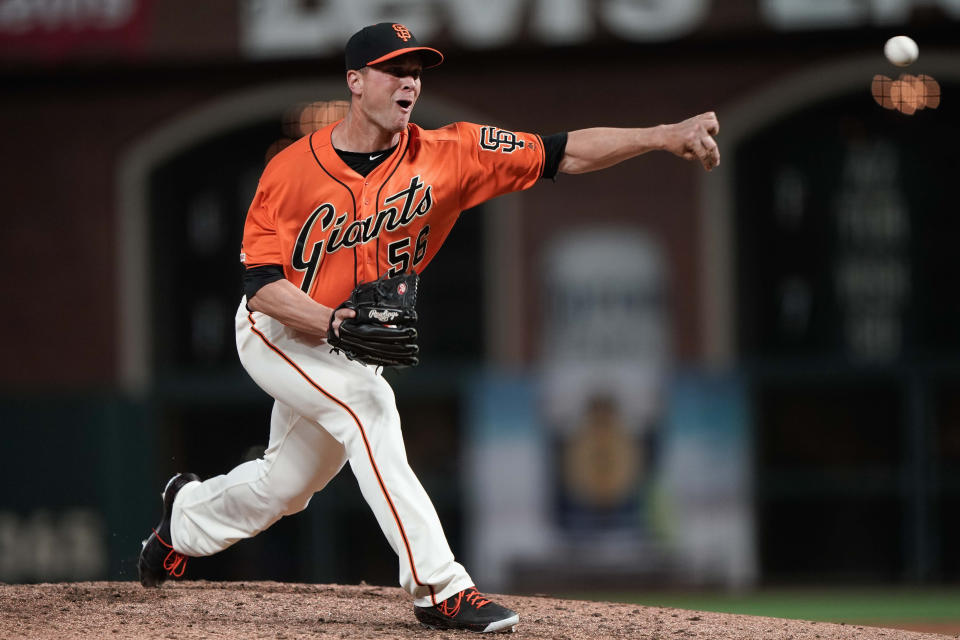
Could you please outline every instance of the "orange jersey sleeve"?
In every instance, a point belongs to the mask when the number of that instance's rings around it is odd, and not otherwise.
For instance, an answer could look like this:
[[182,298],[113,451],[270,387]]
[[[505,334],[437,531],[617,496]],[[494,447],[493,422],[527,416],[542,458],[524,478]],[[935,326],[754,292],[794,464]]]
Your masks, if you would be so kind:
[[456,124],[460,140],[460,168],[461,210],[468,209],[492,198],[508,193],[531,188],[542,175],[545,158],[542,140],[539,135],[505,130],[497,127],[461,122]]
[[263,180],[261,180],[248,211],[244,228],[241,261],[247,268],[273,264],[282,265],[287,261],[282,253],[280,241],[277,231],[277,210],[270,206],[269,197]]

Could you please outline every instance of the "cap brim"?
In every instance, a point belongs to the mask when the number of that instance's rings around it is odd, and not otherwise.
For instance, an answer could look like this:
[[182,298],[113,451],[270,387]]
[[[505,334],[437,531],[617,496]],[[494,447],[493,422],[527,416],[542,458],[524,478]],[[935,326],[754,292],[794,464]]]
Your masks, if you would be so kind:
[[388,54],[374,60],[367,62],[367,66],[378,64],[411,52],[416,52],[421,54],[421,59],[423,64],[423,68],[430,68],[435,67],[442,63],[444,58],[441,52],[435,49],[427,47],[410,47],[392,51]]

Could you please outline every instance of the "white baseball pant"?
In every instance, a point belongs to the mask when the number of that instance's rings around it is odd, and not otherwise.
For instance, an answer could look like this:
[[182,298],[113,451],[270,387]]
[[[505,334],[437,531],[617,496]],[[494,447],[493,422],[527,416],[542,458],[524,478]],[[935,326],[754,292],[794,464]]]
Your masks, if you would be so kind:
[[171,526],[173,549],[188,556],[209,556],[265,529],[282,517],[305,509],[313,493],[320,491],[348,460],[360,488],[399,561],[399,583],[414,596],[416,606],[431,606],[474,584],[464,567],[454,560],[435,509],[407,461],[394,394],[376,368],[350,361],[318,341],[258,312],[247,312],[244,298],[236,315],[236,334],[240,360],[255,382],[276,400],[272,413],[269,444],[262,459],[243,463],[226,474],[183,486],[174,503]]

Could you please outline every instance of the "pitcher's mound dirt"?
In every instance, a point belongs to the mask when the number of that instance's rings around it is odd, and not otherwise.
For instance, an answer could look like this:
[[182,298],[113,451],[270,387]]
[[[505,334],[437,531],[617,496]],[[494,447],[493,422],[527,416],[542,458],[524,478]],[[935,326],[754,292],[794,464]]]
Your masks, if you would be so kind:
[[[27,585],[0,585],[0,638],[68,639],[73,638],[113,638],[190,640],[198,638],[268,638],[272,639],[319,638],[428,638],[433,640],[478,637],[466,632],[438,632],[422,628],[412,615],[412,602],[405,592],[393,587],[289,584],[267,582],[225,583],[186,581],[148,590],[133,582],[99,582]],[[513,636],[491,636],[514,639],[587,640],[635,638],[650,640],[713,638],[728,640],[943,639],[949,636],[876,628],[691,611],[624,604],[559,600],[543,597],[497,596],[497,601],[518,611],[522,620]]]

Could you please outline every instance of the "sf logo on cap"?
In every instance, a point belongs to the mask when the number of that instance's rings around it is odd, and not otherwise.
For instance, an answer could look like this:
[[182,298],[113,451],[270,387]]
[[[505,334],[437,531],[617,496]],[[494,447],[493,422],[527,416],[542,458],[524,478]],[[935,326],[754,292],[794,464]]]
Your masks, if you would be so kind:
[[400,24],[393,24],[392,27],[397,32],[397,37],[401,39],[405,42],[409,40],[412,36],[410,32],[404,25]]

